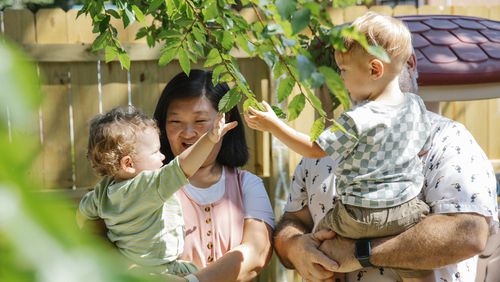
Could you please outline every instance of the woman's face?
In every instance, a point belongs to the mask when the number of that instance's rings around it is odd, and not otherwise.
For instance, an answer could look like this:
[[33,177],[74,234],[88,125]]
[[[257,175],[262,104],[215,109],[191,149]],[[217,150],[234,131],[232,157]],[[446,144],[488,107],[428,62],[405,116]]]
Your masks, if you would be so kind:
[[[175,100],[171,102],[167,110],[167,113],[165,127],[168,141],[171,147],[172,152],[175,157],[191,146],[205,133],[210,129],[217,114],[210,101],[204,96],[200,97],[193,97]],[[214,148],[204,164],[206,164],[214,162],[220,149],[222,141],[220,142],[214,146]]]

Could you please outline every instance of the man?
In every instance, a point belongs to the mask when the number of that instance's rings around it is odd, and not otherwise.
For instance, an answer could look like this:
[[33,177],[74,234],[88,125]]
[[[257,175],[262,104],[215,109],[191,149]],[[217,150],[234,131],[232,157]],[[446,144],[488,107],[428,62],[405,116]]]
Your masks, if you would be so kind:
[[[285,266],[296,269],[306,281],[333,281],[333,271],[348,272],[346,281],[399,281],[400,279],[391,268],[420,269],[435,269],[435,281],[474,281],[476,273],[477,255],[483,250],[489,234],[496,231],[498,224],[494,172],[484,153],[468,131],[460,124],[434,114],[430,114],[432,126],[431,131],[432,145],[428,152],[422,152],[422,160],[424,164],[424,174],[426,181],[420,196],[431,208],[432,214],[405,232],[394,237],[357,241],[340,237],[328,231],[310,233],[322,217],[333,206],[335,162],[330,158],[314,159],[303,159],[296,169],[292,182],[291,190],[284,214],[276,228],[274,238],[276,252]],[[401,88],[405,91],[416,93],[416,58],[412,56],[400,78]],[[360,261],[365,265],[377,266],[361,268]],[[355,254],[357,244],[358,259]],[[344,276],[337,274],[336,278]]]

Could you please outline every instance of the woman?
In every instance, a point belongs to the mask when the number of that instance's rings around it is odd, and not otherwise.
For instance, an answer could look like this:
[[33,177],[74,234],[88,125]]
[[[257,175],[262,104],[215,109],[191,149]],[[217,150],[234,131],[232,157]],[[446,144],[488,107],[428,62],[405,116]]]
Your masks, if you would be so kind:
[[[269,261],[272,253],[271,239],[274,222],[273,210],[261,179],[249,172],[238,170],[248,161],[248,151],[246,145],[243,126],[238,109],[235,107],[225,115],[229,121],[238,121],[238,126],[227,133],[221,142],[215,146],[212,152],[200,169],[189,179],[190,183],[175,194],[181,202],[185,224],[185,246],[181,259],[191,261],[201,269],[195,276],[201,281],[248,281],[255,277]],[[161,152],[166,156],[165,162],[169,161],[193,144],[207,131],[216,115],[219,101],[230,88],[225,84],[212,85],[212,72],[192,69],[189,76],[181,72],[169,82],[163,91],[157,105],[154,115],[160,129]]]

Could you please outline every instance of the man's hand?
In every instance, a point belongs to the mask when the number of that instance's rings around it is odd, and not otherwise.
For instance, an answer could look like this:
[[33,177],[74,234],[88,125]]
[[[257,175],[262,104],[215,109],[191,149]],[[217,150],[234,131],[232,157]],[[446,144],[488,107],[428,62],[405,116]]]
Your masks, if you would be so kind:
[[272,108],[266,101],[261,102],[267,111],[260,111],[255,109],[251,107],[248,108],[248,113],[245,113],[244,118],[248,126],[253,129],[265,132],[272,132],[275,127],[277,127],[280,122],[279,118],[277,117]]
[[319,250],[338,263],[339,267],[334,271],[343,273],[355,271],[361,269],[362,267],[359,262],[354,255],[355,251],[355,241],[351,239],[345,238],[337,235],[332,239],[323,241],[319,248]]
[[331,259],[318,249],[321,243],[325,240],[334,238],[335,234],[334,232],[326,230],[322,230],[315,233],[300,235],[296,236],[290,244],[289,248],[290,256],[289,258],[295,268],[306,281],[333,281],[334,271],[337,271],[338,265],[335,261]]

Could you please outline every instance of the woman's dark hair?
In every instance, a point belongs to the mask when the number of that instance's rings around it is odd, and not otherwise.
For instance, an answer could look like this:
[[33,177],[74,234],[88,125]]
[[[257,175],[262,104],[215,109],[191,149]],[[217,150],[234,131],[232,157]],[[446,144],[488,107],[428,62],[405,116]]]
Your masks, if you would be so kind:
[[[165,126],[168,108],[171,102],[175,100],[193,97],[200,97],[205,96],[211,103],[214,109],[218,110],[218,104],[221,99],[229,90],[229,86],[225,83],[220,83],[214,86],[212,83],[212,72],[203,70],[193,69],[188,76],[183,72],[176,75],[166,86],[163,90],[159,99],[154,113],[154,117],[160,130],[161,152],[166,156],[164,163],[171,161],[174,157],[168,140]],[[224,135],[221,148],[217,157],[217,162],[222,165],[230,167],[239,167],[245,165],[248,160],[248,150],[245,137],[243,124],[237,107],[236,106],[226,113],[229,122],[238,121],[237,127],[231,130]]]

